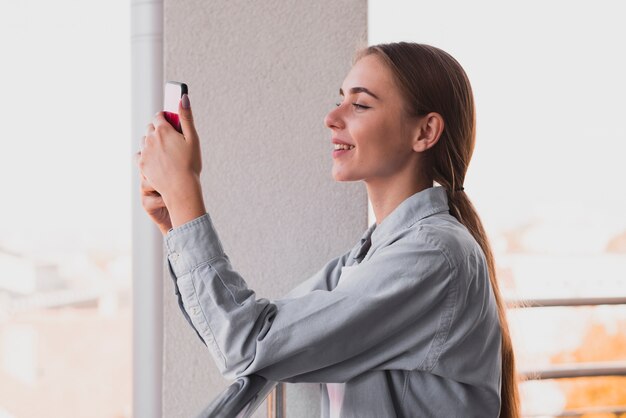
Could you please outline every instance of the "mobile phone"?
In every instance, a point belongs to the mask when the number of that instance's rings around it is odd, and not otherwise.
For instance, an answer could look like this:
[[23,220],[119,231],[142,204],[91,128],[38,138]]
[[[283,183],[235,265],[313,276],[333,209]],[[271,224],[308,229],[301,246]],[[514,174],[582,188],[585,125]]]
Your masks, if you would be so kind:
[[163,109],[166,120],[179,132],[182,133],[178,111],[179,107],[179,103],[183,94],[188,94],[188,88],[185,83],[174,81],[168,81],[165,83],[164,96],[164,105]]

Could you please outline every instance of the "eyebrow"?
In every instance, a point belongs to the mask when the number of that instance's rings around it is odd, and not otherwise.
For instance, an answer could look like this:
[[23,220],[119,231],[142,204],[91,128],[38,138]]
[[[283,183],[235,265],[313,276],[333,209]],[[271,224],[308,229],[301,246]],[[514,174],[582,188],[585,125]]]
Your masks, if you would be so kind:
[[[372,92],[366,88],[364,87],[353,87],[348,91],[352,94],[358,93],[362,92],[370,95],[375,98],[375,99],[380,100],[378,96],[377,96]],[[343,90],[340,87],[339,92],[340,96],[344,96]]]

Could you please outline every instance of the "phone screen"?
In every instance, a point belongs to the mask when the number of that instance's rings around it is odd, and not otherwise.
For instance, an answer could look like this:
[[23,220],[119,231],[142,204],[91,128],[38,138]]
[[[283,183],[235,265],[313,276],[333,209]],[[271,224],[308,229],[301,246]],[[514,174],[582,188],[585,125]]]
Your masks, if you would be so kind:
[[165,83],[164,98],[164,106],[163,108],[165,117],[168,121],[177,131],[182,133],[182,130],[178,113],[179,103],[182,95],[188,93],[187,85],[184,83],[173,81],[169,81]]

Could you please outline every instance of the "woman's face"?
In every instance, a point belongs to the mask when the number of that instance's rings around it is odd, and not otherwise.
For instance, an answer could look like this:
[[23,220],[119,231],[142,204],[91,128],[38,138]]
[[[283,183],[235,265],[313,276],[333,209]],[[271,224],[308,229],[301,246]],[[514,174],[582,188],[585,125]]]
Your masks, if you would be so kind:
[[352,181],[363,180],[367,182],[373,182],[379,179],[390,179],[402,172],[413,171],[407,165],[416,163],[416,154],[412,147],[412,140],[417,125],[416,121],[411,121],[404,115],[402,107],[403,101],[398,88],[393,81],[391,72],[376,55],[367,55],[356,62],[346,77],[340,90],[340,102],[325,118],[325,125],[332,130],[332,138],[355,146],[351,150],[340,152],[333,151],[333,162],[332,175],[336,181]]

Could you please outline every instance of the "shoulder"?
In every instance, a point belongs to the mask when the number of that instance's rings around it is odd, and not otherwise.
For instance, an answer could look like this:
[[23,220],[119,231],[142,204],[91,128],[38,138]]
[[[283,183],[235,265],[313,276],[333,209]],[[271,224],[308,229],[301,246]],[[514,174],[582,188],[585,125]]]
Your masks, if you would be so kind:
[[486,260],[480,246],[466,227],[446,211],[421,219],[396,231],[387,237],[383,242],[377,243],[366,259],[383,258],[400,268],[418,267],[426,272],[436,270],[441,274],[446,273],[454,277],[462,276],[471,282],[475,276],[486,274]]
[[384,266],[384,271],[402,272],[406,274],[417,273],[421,276],[428,276],[433,275],[441,278],[446,277],[451,278],[461,276],[471,282],[476,275],[485,273],[486,262],[481,248],[467,228],[446,211],[422,218],[417,221],[403,226],[379,241],[373,243],[371,248],[364,260],[364,264],[368,266],[377,265]]
[[468,257],[473,257],[483,258],[482,251],[479,245],[467,228],[448,212],[443,212],[422,219],[412,225],[405,231],[401,232],[405,239],[412,240],[428,245],[441,251],[449,263],[451,267],[455,269],[464,263]]

